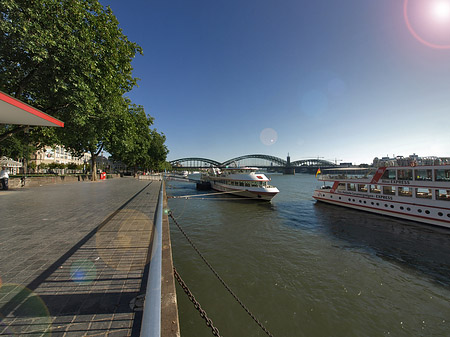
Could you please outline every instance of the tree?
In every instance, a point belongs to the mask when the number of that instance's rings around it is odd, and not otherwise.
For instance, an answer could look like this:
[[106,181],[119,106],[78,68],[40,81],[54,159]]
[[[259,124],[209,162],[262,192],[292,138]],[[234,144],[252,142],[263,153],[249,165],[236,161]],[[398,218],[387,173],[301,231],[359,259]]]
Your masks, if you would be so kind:
[[143,107],[133,104],[128,100],[127,114],[123,115],[120,125],[117,125],[115,134],[114,132],[107,152],[110,152],[115,160],[119,160],[128,166],[145,170],[151,169],[154,170],[159,170],[162,163],[164,163],[168,154],[168,150],[164,143],[166,139],[165,135],[159,133],[154,129],[150,129],[154,119],[146,114]]
[[164,144],[166,139],[165,135],[162,133],[158,133],[156,129],[151,131],[151,143],[148,152],[150,159],[150,163],[149,168],[152,170],[158,171],[162,169],[166,160],[168,152],[169,152],[167,148]]
[[150,145],[150,127],[153,123],[153,118],[146,115],[143,107],[138,105],[132,104],[130,100],[126,99],[127,106],[126,111],[116,128],[116,132],[112,134],[108,149],[108,150],[116,160],[119,160],[128,166],[135,167],[144,166],[149,160],[147,151]]
[[[29,104],[64,121],[65,129],[36,128],[34,131],[36,143],[60,143],[75,154],[90,152],[92,157],[93,179],[96,179],[95,161],[100,152],[107,146],[112,134],[116,131],[117,122],[124,116],[124,93],[130,91],[138,79],[132,77],[131,61],[137,52],[142,53],[142,49],[137,44],[130,42],[118,27],[118,22],[109,7],[105,8],[96,0],[81,0],[77,1],[61,0],[1,0],[0,5],[0,84],[0,89]],[[3,137],[17,133],[20,127],[10,127],[3,133]]]

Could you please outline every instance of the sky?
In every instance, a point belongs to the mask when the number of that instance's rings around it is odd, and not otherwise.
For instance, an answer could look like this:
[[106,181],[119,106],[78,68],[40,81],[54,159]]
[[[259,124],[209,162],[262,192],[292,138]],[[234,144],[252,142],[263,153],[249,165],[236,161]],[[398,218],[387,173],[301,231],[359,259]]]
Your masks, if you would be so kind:
[[134,103],[144,106],[146,112],[156,119],[153,127],[167,136],[168,160],[190,157],[210,158],[221,162],[246,154],[265,154],[285,158],[289,152],[292,161],[309,158],[320,158],[338,162],[371,163],[374,157],[418,154],[422,156],[450,156],[450,0],[215,0],[99,0],[105,6],[110,6],[119,21],[124,34],[143,48],[143,56],[139,55],[133,60],[134,76],[140,78],[138,85],[128,95]]

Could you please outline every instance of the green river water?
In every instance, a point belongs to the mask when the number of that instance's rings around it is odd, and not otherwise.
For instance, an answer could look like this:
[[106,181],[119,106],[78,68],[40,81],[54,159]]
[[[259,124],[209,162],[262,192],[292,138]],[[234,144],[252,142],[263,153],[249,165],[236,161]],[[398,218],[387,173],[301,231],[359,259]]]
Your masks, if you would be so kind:
[[[313,175],[303,174],[288,176],[274,174],[269,176],[281,192],[269,203],[218,196],[206,199],[169,199],[169,206],[177,220],[218,273],[248,308],[274,336],[450,336],[450,230],[314,202],[311,194],[320,184]],[[171,235],[175,266],[222,336],[239,337],[268,336],[230,295],[191,247],[171,221]],[[177,292],[182,337],[213,336],[211,331],[178,285]],[[194,183],[168,181],[167,196],[183,196],[210,192],[196,191]]]

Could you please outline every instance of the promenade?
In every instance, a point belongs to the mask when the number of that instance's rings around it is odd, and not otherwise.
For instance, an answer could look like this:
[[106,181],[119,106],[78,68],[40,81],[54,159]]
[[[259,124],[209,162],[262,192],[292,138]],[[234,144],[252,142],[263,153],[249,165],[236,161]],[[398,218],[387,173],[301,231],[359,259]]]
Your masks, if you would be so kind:
[[[96,182],[83,182],[19,189],[0,192],[0,335],[11,336],[139,336],[142,312],[136,297],[145,293],[150,243],[155,212],[161,181],[142,181],[129,177]],[[171,276],[171,266],[163,266],[163,271]],[[170,242],[166,237],[165,252]]]

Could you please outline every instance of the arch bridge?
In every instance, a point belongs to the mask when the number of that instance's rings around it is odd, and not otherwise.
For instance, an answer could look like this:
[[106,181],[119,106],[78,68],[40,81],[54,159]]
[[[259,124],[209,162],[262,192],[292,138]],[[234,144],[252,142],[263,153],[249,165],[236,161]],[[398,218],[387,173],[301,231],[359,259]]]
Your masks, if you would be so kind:
[[287,168],[295,169],[297,171],[307,171],[311,172],[319,168],[335,167],[337,165],[332,162],[316,158],[298,160],[291,162],[289,157],[285,160],[281,158],[273,156],[261,154],[251,154],[237,157],[221,162],[216,161],[211,159],[194,157],[190,158],[183,158],[169,161],[173,168],[177,169],[197,169],[213,167],[223,167],[253,166],[255,167],[282,171]]

